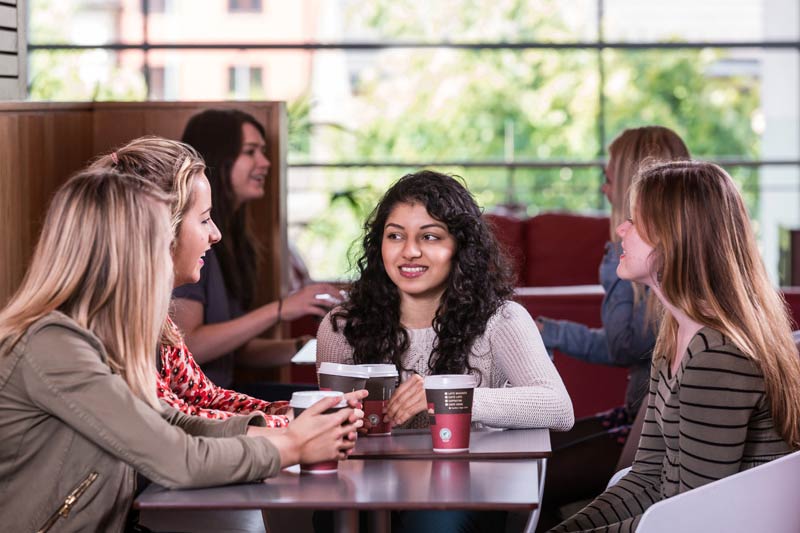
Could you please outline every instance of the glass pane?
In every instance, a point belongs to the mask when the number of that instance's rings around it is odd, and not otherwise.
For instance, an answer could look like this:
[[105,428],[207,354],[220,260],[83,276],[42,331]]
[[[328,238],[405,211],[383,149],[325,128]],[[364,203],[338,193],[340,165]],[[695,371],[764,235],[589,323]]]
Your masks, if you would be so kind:
[[309,152],[292,154],[290,163],[305,161],[389,161],[410,162],[487,160],[500,162],[527,159],[594,158],[598,151],[596,121],[598,106],[597,53],[581,51],[505,50],[396,49],[368,53],[322,52],[315,54],[312,89],[309,105]]
[[800,229],[800,165],[765,165],[757,168],[738,168],[730,166],[726,168],[741,187],[750,214],[754,221],[754,228],[758,238],[762,256],[767,269],[776,284],[781,280],[779,273],[781,266],[781,249],[785,251],[787,244],[783,229]]
[[[527,0],[462,0],[430,3],[411,0],[378,0],[367,2],[352,0],[329,0],[318,2],[203,0],[201,10],[196,2],[172,0],[149,0],[148,41],[156,43],[243,43],[373,42],[389,40],[430,43],[447,41],[456,42],[568,42],[594,40],[597,35],[597,0],[539,0],[533,9]],[[113,42],[138,43],[143,40],[143,0],[30,0],[31,43],[59,42],[98,44]]]
[[527,41],[562,42],[593,40],[597,39],[597,0],[539,0],[534,3],[524,0],[453,0],[445,2],[419,2],[415,0],[381,0],[366,2],[355,0],[345,0],[335,14],[343,19],[341,39],[345,41],[391,40],[419,42],[523,42]]
[[606,41],[624,41],[645,42],[668,41],[757,41],[765,39],[764,30],[765,2],[761,0],[742,0],[733,2],[726,0],[672,0],[668,2],[658,2],[634,0],[604,0],[604,16],[603,21],[604,37]]
[[48,44],[65,43],[87,45],[93,45],[113,43],[141,43],[143,38],[143,22],[141,8],[143,0],[28,0],[29,44]]
[[593,158],[598,154],[596,122],[598,110],[597,53],[581,51],[506,50],[398,49],[368,52],[283,50],[179,51],[153,50],[146,54],[151,73],[151,99],[182,100],[207,100],[264,99],[289,101],[290,165],[305,162],[397,161],[402,162]]
[[277,51],[249,50],[164,50],[150,50],[146,56],[150,69],[163,69],[165,82],[164,96],[154,95],[152,99],[179,100],[282,100],[291,102],[302,98],[310,89],[313,74],[311,70],[313,52],[299,50]]
[[720,50],[705,49],[672,51],[668,50],[632,51],[608,50],[604,52],[606,71],[606,138],[609,143],[622,129],[649,124],[657,124],[671,128],[680,134],[695,157],[727,156],[749,159],[757,157],[760,152],[760,87],[758,53],[740,54],[740,49],[735,56],[748,68],[737,68],[729,63],[733,55]]
[[[389,186],[404,174],[418,170],[417,168],[320,168],[291,167],[289,171],[288,219],[290,241],[295,244],[306,261],[313,279],[341,279],[354,275],[350,269],[354,256],[359,250],[363,223],[381,196]],[[468,167],[436,167],[436,170],[461,177],[484,209],[490,212],[499,206],[529,216],[552,210],[568,210],[589,213],[605,212],[604,199],[599,191],[602,175],[599,168],[516,169]]]
[[755,159],[800,159],[800,132],[798,120],[798,52],[755,49],[704,49],[699,50],[606,50],[604,54],[606,77],[605,140],[607,145],[622,129],[649,124],[658,124],[672,128],[682,136],[694,157],[700,158]]
[[142,51],[130,51],[118,53],[107,50],[59,51],[40,50],[29,53],[29,75],[30,85],[29,96],[30,100],[53,101],[95,101],[112,100],[119,101],[144,100],[147,96],[147,89],[142,71],[143,55]]

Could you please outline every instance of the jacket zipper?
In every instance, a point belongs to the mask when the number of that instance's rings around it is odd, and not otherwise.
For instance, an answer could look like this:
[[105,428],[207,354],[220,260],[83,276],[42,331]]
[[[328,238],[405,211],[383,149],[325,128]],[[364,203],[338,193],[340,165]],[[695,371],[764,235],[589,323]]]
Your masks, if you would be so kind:
[[91,472],[66,498],[63,503],[48,519],[42,527],[38,529],[36,533],[45,533],[51,529],[60,518],[67,518],[73,506],[92,484],[98,476],[98,472]]

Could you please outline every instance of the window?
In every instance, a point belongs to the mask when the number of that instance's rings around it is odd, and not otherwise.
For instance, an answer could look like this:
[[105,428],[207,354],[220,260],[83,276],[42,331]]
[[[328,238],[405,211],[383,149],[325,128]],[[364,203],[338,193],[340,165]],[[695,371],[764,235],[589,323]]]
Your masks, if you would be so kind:
[[228,0],[228,12],[262,12],[262,4],[261,0]]
[[150,100],[163,100],[165,97],[165,71],[164,67],[150,67],[149,72],[149,80],[148,95]]
[[228,86],[229,96],[239,100],[252,99],[257,99],[263,95],[262,67],[236,66],[232,66],[228,68]]
[[145,8],[149,14],[159,14],[172,12],[172,7],[173,0],[141,0],[142,6],[142,12],[145,12]]
[[[100,23],[95,0],[30,1],[29,67],[32,98],[72,100],[160,98],[182,100],[268,99],[289,101],[288,219],[291,235],[319,279],[344,276],[349,244],[358,233],[365,213],[389,182],[423,165],[462,175],[484,208],[519,207],[531,215],[553,208],[592,213],[609,209],[599,190],[608,143],[623,129],[657,122],[679,131],[695,157],[720,161],[740,185],[756,225],[768,269],[777,271],[778,227],[800,227],[800,29],[800,8],[795,0],[771,0],[643,2],[639,0],[539,0],[533,10],[527,0],[453,0],[446,2],[394,0],[265,3],[260,0],[221,1],[210,34],[208,14],[189,1],[150,0],[151,13],[162,4],[173,12],[140,21],[140,12],[121,0],[106,0],[122,24]],[[119,33],[114,39],[92,41],[93,48],[85,49],[89,26]],[[268,5],[269,15],[238,16],[238,12],[263,12]],[[144,83],[145,64],[150,67],[149,90]],[[158,71],[169,57],[174,70]]]

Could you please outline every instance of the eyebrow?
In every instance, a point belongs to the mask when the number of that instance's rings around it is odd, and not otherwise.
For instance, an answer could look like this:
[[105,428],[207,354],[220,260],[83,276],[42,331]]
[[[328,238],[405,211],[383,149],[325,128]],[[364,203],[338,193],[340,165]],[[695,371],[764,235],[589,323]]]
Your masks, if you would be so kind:
[[243,142],[243,147],[253,146],[254,147],[266,147],[266,143],[256,142],[245,142],[244,144]]
[[[419,227],[421,228],[419,229],[437,228],[441,229],[445,231],[448,231],[446,227],[440,224],[436,223],[427,224]],[[406,229],[401,225],[389,222],[385,225],[385,229],[389,227],[395,227],[399,229]]]

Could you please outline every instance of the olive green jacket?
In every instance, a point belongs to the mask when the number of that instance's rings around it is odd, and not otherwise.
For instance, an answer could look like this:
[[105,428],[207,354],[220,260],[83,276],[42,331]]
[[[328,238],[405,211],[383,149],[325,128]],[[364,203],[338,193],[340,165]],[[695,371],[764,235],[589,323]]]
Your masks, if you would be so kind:
[[277,474],[281,466],[278,450],[266,439],[244,437],[248,424],[264,425],[261,414],[216,421],[187,416],[164,405],[161,413],[134,396],[121,376],[112,372],[105,362],[107,353],[98,338],[61,313],[54,312],[34,324],[10,353],[0,356],[0,522],[4,531],[122,531],[135,491],[135,470],[163,487],[186,488],[259,480]]

